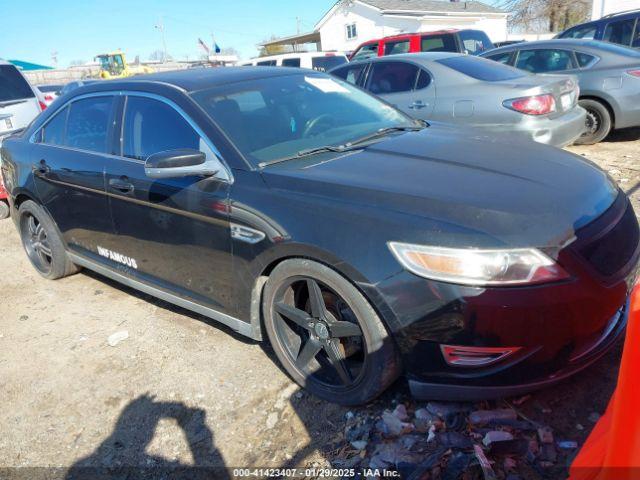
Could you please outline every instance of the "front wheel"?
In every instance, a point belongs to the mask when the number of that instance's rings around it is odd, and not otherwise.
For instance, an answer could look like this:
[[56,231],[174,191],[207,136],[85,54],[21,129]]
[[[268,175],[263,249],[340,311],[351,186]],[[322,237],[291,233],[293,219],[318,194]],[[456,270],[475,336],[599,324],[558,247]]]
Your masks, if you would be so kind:
[[582,145],[591,145],[602,141],[610,132],[612,128],[612,122],[611,115],[607,107],[597,100],[587,99],[581,99],[578,104],[587,111],[586,122],[586,129],[582,136],[575,141],[575,144]]
[[369,303],[355,287],[338,273],[323,265],[309,260],[291,259],[282,262],[272,272],[265,286],[263,301],[265,327],[272,346],[281,363],[294,380],[313,394],[325,400],[344,405],[357,405],[367,403],[383,392],[399,375],[399,362],[395,347],[379,317]]
[[67,254],[57,229],[52,220],[43,208],[29,199],[21,204],[18,211],[19,229],[23,246],[31,263],[42,277],[53,280],[61,278],[77,272],[79,268],[72,263]]

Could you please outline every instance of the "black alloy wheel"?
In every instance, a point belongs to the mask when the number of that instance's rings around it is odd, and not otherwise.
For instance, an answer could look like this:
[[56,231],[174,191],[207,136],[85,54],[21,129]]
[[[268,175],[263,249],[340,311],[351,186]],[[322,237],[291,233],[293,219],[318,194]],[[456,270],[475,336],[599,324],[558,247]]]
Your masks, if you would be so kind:
[[50,274],[52,269],[52,258],[53,254],[46,231],[40,220],[31,213],[26,213],[21,218],[21,234],[24,247],[31,262],[40,273],[46,276]]
[[295,277],[279,288],[274,307],[277,314],[275,329],[281,343],[295,367],[307,376],[332,388],[349,387],[357,381],[366,360],[366,351],[363,347],[363,336],[354,313],[338,295],[313,278]]
[[51,280],[58,279],[78,272],[79,268],[71,262],[65,249],[63,241],[53,221],[41,206],[31,200],[27,200],[20,205],[18,211],[18,220],[19,230],[23,246],[31,263],[41,276]]
[[373,309],[356,288],[337,273],[325,266],[308,260],[292,259],[283,262],[271,274],[265,288],[263,303],[265,315],[265,327],[277,356],[289,374],[301,385],[323,399],[347,405],[352,405],[365,403],[381,393],[397,377],[399,369],[395,349],[382,323]]

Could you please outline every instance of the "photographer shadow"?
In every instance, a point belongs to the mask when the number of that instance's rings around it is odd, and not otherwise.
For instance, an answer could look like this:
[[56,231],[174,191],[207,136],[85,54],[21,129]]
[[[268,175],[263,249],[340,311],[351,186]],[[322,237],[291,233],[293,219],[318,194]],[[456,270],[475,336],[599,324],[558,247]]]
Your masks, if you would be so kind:
[[[183,402],[168,402],[156,401],[152,396],[144,395],[133,400],[122,411],[110,436],[103,441],[92,454],[76,462],[67,472],[66,480],[147,479],[194,479],[229,478],[223,458],[214,445],[213,434],[206,424],[206,412],[201,409],[187,407]],[[146,450],[153,438],[158,424],[162,419],[173,419],[183,431],[193,459],[193,464],[188,464],[149,454]]]

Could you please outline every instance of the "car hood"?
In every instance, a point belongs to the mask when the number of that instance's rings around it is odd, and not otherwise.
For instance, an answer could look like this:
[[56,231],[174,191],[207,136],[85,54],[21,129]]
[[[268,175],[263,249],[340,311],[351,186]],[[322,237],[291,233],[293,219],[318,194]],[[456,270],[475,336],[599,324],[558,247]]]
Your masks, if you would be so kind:
[[617,189],[602,170],[580,157],[553,147],[527,141],[510,141],[504,136],[491,136],[468,129],[464,135],[447,126],[437,126],[418,132],[394,136],[361,150],[338,155],[332,154],[287,162],[266,168],[262,173],[269,187],[346,202],[355,203],[380,211],[380,221],[383,226],[385,212],[395,212],[428,219],[438,235],[448,233],[454,243],[456,238],[469,240],[469,235],[455,235],[461,231],[482,233],[483,240],[473,246],[496,245],[550,247],[560,246],[573,238],[575,231],[600,215],[612,204],[618,194]]

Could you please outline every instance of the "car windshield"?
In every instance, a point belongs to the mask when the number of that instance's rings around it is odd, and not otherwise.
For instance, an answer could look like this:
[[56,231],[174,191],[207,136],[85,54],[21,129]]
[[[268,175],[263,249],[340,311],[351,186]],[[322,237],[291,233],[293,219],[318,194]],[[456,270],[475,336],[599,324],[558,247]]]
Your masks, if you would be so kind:
[[328,146],[340,146],[382,130],[395,127],[404,128],[416,128],[416,123],[407,116],[390,106],[346,82],[321,74],[310,73],[282,76],[246,81],[199,91],[192,93],[194,99],[227,135],[244,156],[255,165],[289,157],[295,157],[297,153]]
[[17,100],[21,100],[27,98],[33,98],[35,95],[27,82],[18,71],[16,67],[12,65],[0,65],[0,102],[5,102]]
[[523,77],[527,74],[520,70],[503,64],[482,58],[462,55],[437,60],[435,61],[458,72],[478,80],[491,82],[511,80]]

